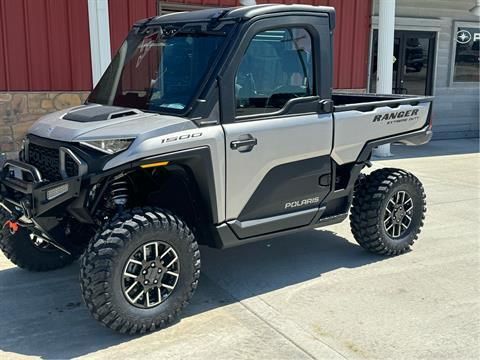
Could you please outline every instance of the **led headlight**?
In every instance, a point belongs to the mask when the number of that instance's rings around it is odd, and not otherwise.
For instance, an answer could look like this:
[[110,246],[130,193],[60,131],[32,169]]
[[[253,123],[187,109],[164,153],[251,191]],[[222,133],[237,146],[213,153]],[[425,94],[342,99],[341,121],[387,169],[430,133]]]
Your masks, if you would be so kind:
[[105,153],[108,154],[114,154],[126,150],[131,144],[135,140],[132,138],[127,139],[118,139],[98,140],[94,140],[84,141],[80,143],[84,145]]

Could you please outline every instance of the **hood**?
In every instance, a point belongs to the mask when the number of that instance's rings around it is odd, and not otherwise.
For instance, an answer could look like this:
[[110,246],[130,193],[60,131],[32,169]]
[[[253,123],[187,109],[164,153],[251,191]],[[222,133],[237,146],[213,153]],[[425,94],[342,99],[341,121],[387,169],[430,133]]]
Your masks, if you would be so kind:
[[159,135],[196,128],[195,124],[190,120],[180,117],[141,112],[140,110],[94,104],[90,104],[64,110],[49,114],[37,120],[27,133],[43,137],[66,142],[102,139],[127,138],[135,138],[143,134],[152,132]]

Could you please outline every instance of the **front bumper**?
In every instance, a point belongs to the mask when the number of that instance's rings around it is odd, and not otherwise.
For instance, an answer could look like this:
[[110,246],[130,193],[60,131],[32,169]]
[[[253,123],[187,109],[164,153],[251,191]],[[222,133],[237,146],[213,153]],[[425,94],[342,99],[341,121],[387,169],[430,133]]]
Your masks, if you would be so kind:
[[37,168],[31,165],[20,161],[12,160],[7,160],[0,171],[0,206],[14,217],[18,217],[23,215],[29,218],[41,216],[50,210],[79,196],[81,185],[82,176],[76,176],[53,182],[44,181],[40,172]]

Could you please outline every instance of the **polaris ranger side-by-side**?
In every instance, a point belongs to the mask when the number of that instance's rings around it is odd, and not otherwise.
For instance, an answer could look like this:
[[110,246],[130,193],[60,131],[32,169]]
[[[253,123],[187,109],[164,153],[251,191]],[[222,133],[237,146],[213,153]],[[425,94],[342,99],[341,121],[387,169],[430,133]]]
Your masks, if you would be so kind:
[[153,17],[136,24],[84,105],[44,116],[30,128],[18,160],[7,160],[1,173],[0,210],[0,248],[13,263],[28,270],[43,271],[61,268],[80,256],[81,290],[89,310],[99,322],[119,332],[140,333],[166,327],[188,303],[199,281],[200,255],[198,244],[226,248],[304,229],[319,227],[344,221],[349,213],[353,235],[361,246],[374,253],[394,256],[409,250],[422,228],[426,206],[423,186],[415,176],[401,169],[385,168],[366,176],[360,173],[369,163],[373,147],[386,143],[399,142],[414,145],[423,144],[431,139],[430,113],[432,98],[418,96],[332,93],[332,39],[335,22],[334,8],[299,5],[265,5],[248,7],[212,9]]

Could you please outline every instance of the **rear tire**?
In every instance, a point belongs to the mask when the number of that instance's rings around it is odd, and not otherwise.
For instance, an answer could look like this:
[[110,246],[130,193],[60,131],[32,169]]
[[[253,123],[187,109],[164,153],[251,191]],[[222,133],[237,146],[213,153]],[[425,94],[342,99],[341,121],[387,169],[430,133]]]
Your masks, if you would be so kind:
[[123,212],[111,220],[94,238],[81,258],[80,273],[81,287],[84,300],[93,317],[107,327],[119,332],[135,334],[149,332],[166,327],[176,319],[192,297],[197,286],[200,273],[200,255],[194,235],[185,223],[177,217],[163,210],[146,208],[139,208]]
[[53,270],[65,267],[74,261],[75,257],[69,255],[50,245],[46,247],[38,247],[30,237],[30,232],[25,228],[20,227],[15,234],[11,234],[4,225],[8,218],[4,212],[0,210],[0,248],[6,257],[17,266],[26,270],[31,271],[40,272]]
[[425,217],[426,205],[424,188],[419,180],[412,174],[399,169],[385,168],[373,172],[362,180],[355,189],[350,218],[351,230],[357,242],[364,248],[373,253],[392,256],[401,254],[409,250],[420,233]]

